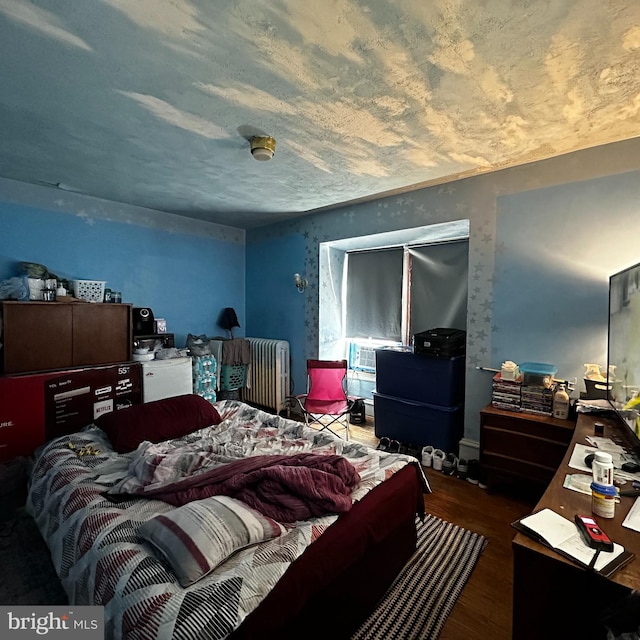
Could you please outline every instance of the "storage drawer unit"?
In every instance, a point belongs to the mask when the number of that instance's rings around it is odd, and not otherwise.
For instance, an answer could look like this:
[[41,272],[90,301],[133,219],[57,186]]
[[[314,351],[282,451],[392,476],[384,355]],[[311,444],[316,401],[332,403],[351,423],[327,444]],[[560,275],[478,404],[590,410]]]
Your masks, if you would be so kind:
[[565,454],[572,437],[575,425],[574,421],[557,419],[550,416],[541,416],[520,412],[509,412],[489,406],[481,410],[480,431],[480,463],[487,476],[488,483],[500,476],[504,476],[544,485],[550,482]]
[[132,357],[131,305],[125,304],[36,302],[4,301],[2,305],[3,331],[2,367],[5,374],[33,372],[84,366],[107,364],[130,361]]
[[457,405],[453,407],[443,407],[385,395],[374,392],[375,435],[379,438],[385,436],[405,444],[414,443],[421,446],[431,445],[442,450],[446,453],[457,451],[459,441],[462,436],[464,427],[464,418],[463,405]]
[[376,392],[381,394],[443,407],[452,407],[464,402],[465,356],[445,358],[416,354],[408,350],[389,348],[376,349]]

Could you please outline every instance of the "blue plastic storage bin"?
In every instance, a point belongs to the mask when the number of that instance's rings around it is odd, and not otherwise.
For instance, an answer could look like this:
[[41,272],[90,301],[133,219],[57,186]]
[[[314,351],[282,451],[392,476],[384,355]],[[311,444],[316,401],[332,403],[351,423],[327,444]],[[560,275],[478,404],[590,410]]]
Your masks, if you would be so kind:
[[376,349],[376,392],[381,394],[443,407],[450,407],[464,403],[465,355],[447,358],[416,354],[409,350],[393,348]]
[[557,372],[557,366],[549,363],[529,362],[523,362],[518,366],[523,375],[523,385],[528,386],[550,387],[553,383],[553,379]]
[[444,407],[387,396],[376,392],[374,396],[374,433],[379,438],[385,436],[405,444],[414,443],[422,447],[428,445],[441,449],[446,453],[458,451],[459,442],[463,435],[464,427],[464,414],[463,405],[458,405],[451,407]]

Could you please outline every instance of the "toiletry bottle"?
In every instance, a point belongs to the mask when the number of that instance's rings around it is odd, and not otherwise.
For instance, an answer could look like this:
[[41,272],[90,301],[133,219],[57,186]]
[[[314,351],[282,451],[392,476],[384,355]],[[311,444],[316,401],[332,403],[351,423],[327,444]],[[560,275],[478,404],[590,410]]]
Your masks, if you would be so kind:
[[560,384],[559,388],[554,395],[553,402],[553,417],[561,419],[567,419],[569,412],[569,397],[564,384]]

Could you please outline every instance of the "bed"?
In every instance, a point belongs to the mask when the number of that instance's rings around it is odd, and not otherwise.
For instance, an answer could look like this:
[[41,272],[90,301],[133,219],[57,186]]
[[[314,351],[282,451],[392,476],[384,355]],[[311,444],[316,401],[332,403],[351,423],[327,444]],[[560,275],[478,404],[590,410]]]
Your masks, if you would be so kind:
[[424,493],[431,490],[415,457],[379,451],[230,399],[211,404],[194,394],[135,406],[104,415],[81,431],[54,438],[36,451],[26,504],[50,550],[53,564],[72,605],[104,605],[106,638],[129,640],[173,639],[179,640],[317,637],[350,637],[373,608],[416,547],[416,517],[424,514]]

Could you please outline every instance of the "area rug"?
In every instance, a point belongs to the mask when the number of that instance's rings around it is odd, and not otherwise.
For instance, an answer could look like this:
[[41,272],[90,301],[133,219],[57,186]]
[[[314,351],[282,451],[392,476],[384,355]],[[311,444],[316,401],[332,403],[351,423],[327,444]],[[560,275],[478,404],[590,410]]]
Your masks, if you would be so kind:
[[374,612],[353,636],[351,640],[389,640],[395,638],[405,640],[432,640],[438,637],[455,603],[472,572],[487,542],[487,538],[432,516],[426,515],[423,523],[418,519],[418,533],[417,550],[391,586]]

